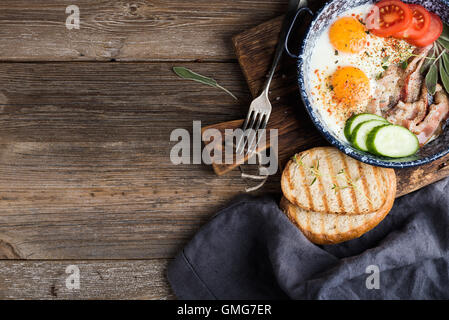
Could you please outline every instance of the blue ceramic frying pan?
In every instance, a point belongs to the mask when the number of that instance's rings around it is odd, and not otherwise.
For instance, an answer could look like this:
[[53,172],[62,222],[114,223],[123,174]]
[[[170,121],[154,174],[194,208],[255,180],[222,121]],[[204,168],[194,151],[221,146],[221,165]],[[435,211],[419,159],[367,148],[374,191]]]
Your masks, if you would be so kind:
[[[311,83],[309,77],[314,74],[310,69],[309,63],[310,59],[314,52],[316,40],[324,28],[328,27],[330,23],[349,9],[365,4],[374,3],[374,1],[368,0],[334,0],[329,2],[320,10],[315,15],[305,35],[298,55],[293,54],[288,47],[288,41],[286,41],[286,50],[288,54],[297,60],[298,80],[298,84],[304,105],[312,120],[316,127],[329,142],[346,154],[362,162],[381,167],[398,168],[414,167],[429,163],[438,159],[449,153],[449,127],[435,140],[421,148],[419,152],[414,156],[405,158],[394,159],[390,159],[363,152],[356,149],[333,133],[328,127],[321,117],[318,111],[312,107],[309,85]],[[449,0],[413,0],[404,2],[419,4],[440,16],[444,22],[449,23]],[[297,13],[290,29],[289,36],[292,31],[296,21],[300,17],[305,13],[312,14],[310,10],[306,8],[301,8]]]

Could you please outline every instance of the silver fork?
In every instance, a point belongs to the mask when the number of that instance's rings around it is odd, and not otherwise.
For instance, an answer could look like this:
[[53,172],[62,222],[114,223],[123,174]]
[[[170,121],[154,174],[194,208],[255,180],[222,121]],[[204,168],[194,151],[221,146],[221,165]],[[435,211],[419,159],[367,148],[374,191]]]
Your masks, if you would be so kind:
[[[278,64],[282,56],[287,33],[289,27],[297,10],[307,6],[307,0],[289,0],[288,9],[286,17],[283,22],[279,40],[276,50],[271,68],[267,76],[267,79],[263,87],[263,90],[260,96],[253,100],[250,106],[249,111],[242,128],[244,134],[240,138],[236,148],[236,154],[243,154],[245,147],[245,137],[247,130],[251,130],[248,136],[248,154],[252,155],[257,148],[259,142],[258,140],[253,147],[258,131],[259,132],[263,133],[267,126],[271,114],[272,108],[269,98],[269,89]],[[259,140],[262,135],[259,134]]]

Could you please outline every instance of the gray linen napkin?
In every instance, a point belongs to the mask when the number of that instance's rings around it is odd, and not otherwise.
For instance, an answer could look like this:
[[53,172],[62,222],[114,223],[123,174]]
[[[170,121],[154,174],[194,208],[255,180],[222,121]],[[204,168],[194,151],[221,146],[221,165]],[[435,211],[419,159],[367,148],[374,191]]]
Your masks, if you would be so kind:
[[274,197],[254,198],[247,196],[239,197],[227,208],[221,211],[195,235],[193,239],[168,267],[168,279],[178,299],[228,299],[232,300],[247,299],[449,299],[449,178],[397,200],[393,209],[384,221],[376,228],[358,239],[334,246],[317,246],[308,241],[280,210]]

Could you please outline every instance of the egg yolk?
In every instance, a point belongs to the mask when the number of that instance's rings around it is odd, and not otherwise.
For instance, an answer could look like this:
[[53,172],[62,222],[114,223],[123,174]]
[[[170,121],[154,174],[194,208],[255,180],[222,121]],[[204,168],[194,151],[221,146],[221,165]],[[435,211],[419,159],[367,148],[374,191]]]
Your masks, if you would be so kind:
[[365,47],[367,34],[364,26],[361,22],[356,19],[352,17],[346,17],[338,19],[330,28],[329,35],[330,41],[336,50],[344,52],[349,53],[358,53]]
[[331,76],[331,81],[334,97],[338,102],[350,107],[357,107],[367,102],[370,94],[370,83],[368,78],[362,70],[354,67],[344,67],[339,69]]

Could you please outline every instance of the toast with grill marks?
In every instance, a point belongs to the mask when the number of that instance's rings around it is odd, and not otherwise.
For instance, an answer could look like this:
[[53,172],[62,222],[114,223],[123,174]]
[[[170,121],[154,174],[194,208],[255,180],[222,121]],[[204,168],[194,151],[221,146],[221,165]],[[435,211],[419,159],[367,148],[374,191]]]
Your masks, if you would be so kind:
[[305,210],[296,206],[291,203],[283,196],[280,206],[291,221],[294,224],[300,229],[307,239],[316,244],[325,245],[337,244],[357,238],[361,236],[375,227],[387,216],[393,205],[395,197],[395,193],[390,193],[387,198],[382,208],[375,212],[366,214],[356,215],[347,215],[335,214],[319,213]]
[[381,209],[391,195],[396,193],[396,176],[394,170],[371,166],[358,161],[345,155],[335,148],[331,147],[318,147],[295,155],[286,166],[281,179],[281,185],[284,196],[291,203],[305,210],[320,213],[325,213],[351,215],[357,215],[373,213]]

